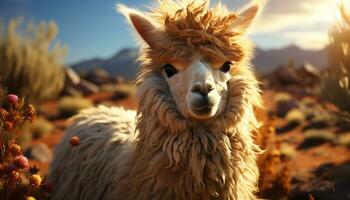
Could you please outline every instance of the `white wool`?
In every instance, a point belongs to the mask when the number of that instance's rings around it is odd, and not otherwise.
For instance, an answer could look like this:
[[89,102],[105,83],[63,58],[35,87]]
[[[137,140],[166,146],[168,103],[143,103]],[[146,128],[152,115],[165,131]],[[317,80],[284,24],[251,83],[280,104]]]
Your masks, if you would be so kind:
[[[136,112],[119,108],[108,108],[104,106],[85,110],[73,119],[76,123],[69,127],[66,134],[59,145],[56,146],[54,156],[55,158],[51,165],[48,179],[53,181],[55,188],[52,199],[103,199],[106,190],[112,181],[114,174],[119,172],[120,167],[129,155],[132,150],[136,135],[134,134]],[[76,147],[72,147],[69,141],[72,136],[79,136],[81,143]],[[82,189],[81,184],[85,184]]]
[[[254,114],[254,108],[261,107],[261,97],[257,82],[249,64],[252,46],[243,36],[230,30],[231,21],[237,20],[241,23],[251,23],[257,11],[258,5],[239,16],[220,6],[212,10],[207,9],[209,2],[184,0],[180,1],[169,0],[161,3],[159,9],[154,9],[152,18],[143,18],[144,15],[135,10],[120,8],[135,26],[141,36],[148,41],[152,48],[144,46],[141,50],[139,59],[141,64],[137,79],[139,108],[137,112],[125,110],[121,108],[109,108],[102,106],[85,110],[73,118],[73,122],[60,144],[56,147],[48,178],[54,185],[52,200],[98,200],[102,199],[113,200],[117,199],[126,200],[170,200],[208,200],[212,199],[229,200],[243,200],[256,199],[255,194],[257,190],[258,171],[256,160],[259,149],[254,143],[252,133],[259,125]],[[235,61],[235,65],[231,71],[225,92],[222,108],[218,114],[206,120],[197,120],[186,117],[179,109],[179,103],[174,98],[175,92],[169,90],[170,86],[161,75],[161,63],[173,58],[190,59],[193,48],[197,47],[203,54]],[[168,41],[148,29],[154,26],[147,19],[163,22],[167,26],[166,31],[175,39]],[[75,147],[70,146],[69,139],[74,136],[79,137],[82,143]],[[169,13],[174,16],[169,18]],[[180,32],[182,37],[177,37]]]

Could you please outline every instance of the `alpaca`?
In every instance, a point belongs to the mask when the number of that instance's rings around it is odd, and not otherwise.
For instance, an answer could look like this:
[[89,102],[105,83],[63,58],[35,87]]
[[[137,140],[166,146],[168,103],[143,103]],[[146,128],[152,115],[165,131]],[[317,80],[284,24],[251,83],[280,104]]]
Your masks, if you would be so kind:
[[[209,1],[187,0],[159,0],[156,5],[145,13],[119,4],[118,9],[133,27],[140,40],[141,47],[139,59],[140,67],[136,82],[139,107],[137,112],[118,108],[109,108],[102,106],[85,110],[73,118],[74,122],[68,129],[64,138],[56,147],[48,178],[54,185],[52,200],[89,199],[154,200],[180,199],[193,200],[202,199],[241,200],[256,199],[258,172],[256,158],[260,150],[254,143],[252,132],[260,126],[254,114],[255,107],[261,107],[261,96],[257,81],[249,64],[253,45],[244,35],[262,8],[262,4],[254,1],[243,11],[235,13],[220,4],[212,8]],[[76,147],[71,147],[68,140],[73,136],[78,136],[82,142]]]

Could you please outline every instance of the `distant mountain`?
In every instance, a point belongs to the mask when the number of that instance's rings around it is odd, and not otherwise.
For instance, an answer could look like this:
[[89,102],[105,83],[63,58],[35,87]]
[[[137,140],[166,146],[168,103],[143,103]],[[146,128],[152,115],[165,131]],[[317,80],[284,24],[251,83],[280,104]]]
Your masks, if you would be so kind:
[[253,60],[256,70],[261,73],[266,73],[270,72],[274,70],[280,66],[286,64],[290,61],[293,61],[296,66],[299,66],[307,62],[319,68],[324,68],[327,64],[327,57],[325,49],[319,50],[305,50],[298,47],[294,45],[284,48],[280,49],[266,50],[257,49],[255,53],[255,57]]
[[112,75],[120,75],[127,79],[133,79],[137,71],[137,66],[138,66],[136,62],[138,53],[138,49],[133,49],[127,48],[122,50],[112,57],[107,59],[103,59],[97,58],[80,62],[72,65],[71,66],[74,70],[78,72],[83,71],[88,71],[94,69],[99,68],[103,69]]
[[[291,60],[298,66],[308,62],[320,68],[325,67],[327,63],[326,50],[304,50],[296,46],[289,46],[281,49],[267,50],[263,50],[257,48],[253,62],[258,73],[267,73],[272,71],[277,68],[281,65],[286,64]],[[105,70],[110,74],[115,75],[120,75],[128,79],[134,78],[137,70],[137,65],[136,61],[138,53],[137,49],[126,48],[122,50],[112,57],[107,59],[103,59],[97,58],[80,62],[72,65],[72,68],[77,71],[87,71],[91,70],[95,68],[101,68]]]

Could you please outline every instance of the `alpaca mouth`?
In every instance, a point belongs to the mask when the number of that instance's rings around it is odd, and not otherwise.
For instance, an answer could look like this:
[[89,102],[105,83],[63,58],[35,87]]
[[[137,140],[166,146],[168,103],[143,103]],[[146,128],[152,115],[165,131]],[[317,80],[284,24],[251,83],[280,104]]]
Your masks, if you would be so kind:
[[190,108],[194,117],[202,118],[206,118],[210,116],[212,116],[211,115],[213,111],[214,104],[213,100],[212,100],[207,97],[203,98],[197,99],[190,104]]
[[209,115],[212,111],[212,106],[210,105],[204,105],[206,106],[196,107],[192,106],[191,108],[193,113],[196,115]]

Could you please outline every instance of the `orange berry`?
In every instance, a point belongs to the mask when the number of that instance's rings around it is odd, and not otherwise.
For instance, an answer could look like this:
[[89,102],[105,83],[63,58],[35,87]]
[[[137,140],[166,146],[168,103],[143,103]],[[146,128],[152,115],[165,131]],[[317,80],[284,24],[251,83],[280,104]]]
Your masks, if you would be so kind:
[[42,180],[40,176],[35,174],[33,175],[31,175],[29,179],[29,182],[34,186],[39,186],[41,184]]
[[31,196],[29,196],[25,198],[27,199],[25,200],[37,200],[33,197]]
[[1,118],[5,118],[6,114],[7,116],[7,111],[5,109],[1,108],[0,109],[0,116]]
[[19,145],[15,144],[11,144],[10,147],[10,153],[11,151],[12,155],[17,156],[21,154],[21,147]]
[[35,109],[32,105],[28,105],[28,106],[25,110],[24,116],[25,114],[25,119],[31,121],[29,122],[33,122],[35,117]]
[[80,138],[76,136],[72,136],[74,137],[71,137],[70,142],[71,146],[74,147],[78,146],[80,143]]
[[11,122],[6,121],[4,124],[4,129],[7,131],[11,131],[13,128],[13,126]]

